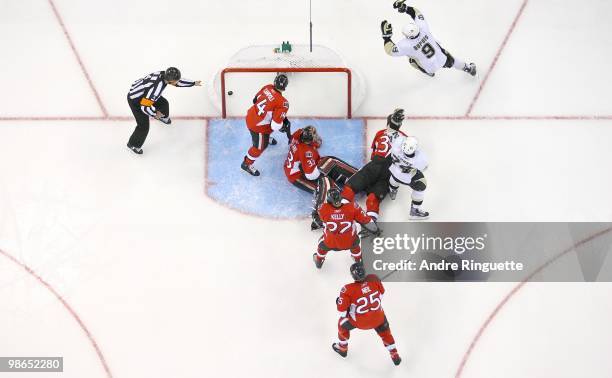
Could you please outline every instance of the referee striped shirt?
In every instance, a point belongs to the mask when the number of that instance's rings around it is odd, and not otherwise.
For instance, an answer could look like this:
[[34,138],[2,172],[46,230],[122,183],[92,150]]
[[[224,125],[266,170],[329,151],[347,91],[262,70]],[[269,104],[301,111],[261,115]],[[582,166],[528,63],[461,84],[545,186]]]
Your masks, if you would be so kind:
[[[156,111],[154,104],[159,98],[167,85],[163,78],[164,71],[157,71],[146,76],[134,82],[131,87],[128,94],[129,100],[139,104],[142,112],[150,116],[155,117]],[[184,79],[180,79],[176,84],[177,87],[190,87],[195,85],[195,81]]]

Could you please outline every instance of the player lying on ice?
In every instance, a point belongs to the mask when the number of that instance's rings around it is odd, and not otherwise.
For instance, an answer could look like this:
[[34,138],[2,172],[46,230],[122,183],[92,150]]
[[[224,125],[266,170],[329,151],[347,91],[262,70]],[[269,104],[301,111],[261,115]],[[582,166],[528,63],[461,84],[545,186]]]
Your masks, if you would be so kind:
[[366,275],[365,269],[362,263],[354,263],[350,268],[350,272],[355,282],[343,286],[336,301],[337,309],[340,313],[340,318],[338,322],[338,341],[332,344],[333,350],[343,357],[347,357],[348,349],[348,341],[350,337],[350,331],[356,328],[364,330],[374,329],[382,340],[384,345],[389,352],[394,365],[400,365],[401,359],[396,348],[394,339],[384,312],[382,308],[382,298],[385,291],[383,284],[375,274]]
[[376,220],[378,219],[380,204],[389,192],[389,184],[390,174],[389,169],[392,163],[391,156],[391,151],[393,143],[399,136],[407,136],[403,132],[399,130],[402,125],[404,118],[404,110],[399,108],[387,117],[387,124],[386,128],[378,131],[375,136],[371,146],[371,160],[350,178],[346,183],[342,192],[342,196],[350,201],[354,201],[355,194],[362,192],[366,192],[367,196],[366,201],[366,214]]
[[342,198],[339,189],[334,187],[330,189],[327,194],[326,202],[319,207],[318,212],[320,219],[324,225],[323,234],[319,240],[317,252],[313,254],[313,260],[318,270],[322,267],[328,252],[332,251],[350,250],[351,255],[355,262],[361,261],[361,245],[356,223],[360,223],[369,233],[378,236],[381,232],[374,220],[370,217],[355,203]]
[[391,40],[393,33],[392,25],[385,20],[381,24],[381,29],[386,53],[395,57],[407,56],[411,65],[420,71],[431,77],[435,76],[436,71],[442,68],[453,68],[466,72],[472,76],[476,76],[476,67],[474,63],[468,64],[461,60],[455,58],[443,48],[435,39],[431,33],[428,25],[423,16],[416,8],[406,5],[404,0],[396,0],[392,6],[400,13],[406,13],[410,16],[407,23],[402,29],[402,33],[405,37],[396,44]]
[[313,194],[313,208],[311,230],[322,228],[316,209],[324,202],[328,192],[332,188],[340,186],[358,170],[354,167],[335,156],[320,157],[318,150],[322,144],[322,140],[314,126],[307,126],[294,132],[292,136],[287,157],[284,166],[284,171],[289,182],[300,189]]

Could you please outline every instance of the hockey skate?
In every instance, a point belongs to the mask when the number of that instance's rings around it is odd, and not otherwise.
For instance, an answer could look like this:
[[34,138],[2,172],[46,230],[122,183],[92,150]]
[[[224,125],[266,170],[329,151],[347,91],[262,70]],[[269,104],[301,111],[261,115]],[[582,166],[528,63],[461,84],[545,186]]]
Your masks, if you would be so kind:
[[462,69],[466,72],[472,76],[476,76],[477,72],[476,67],[474,63],[468,63],[470,64],[466,64],[466,66]]
[[143,154],[143,150],[140,148],[133,146],[128,143],[127,146],[131,151],[137,154]]
[[170,117],[160,117],[162,118],[157,119],[161,122],[168,125],[171,124],[172,121],[171,121]]
[[389,190],[389,196],[391,200],[395,200],[397,195],[398,189],[399,188],[394,188],[390,187]]
[[347,345],[343,346],[338,343],[333,343],[332,346],[333,350],[341,356],[345,358],[347,355],[348,350],[348,346]]
[[414,206],[412,206],[410,212],[410,218],[414,220],[421,220],[426,219],[429,217],[429,213],[426,211],[421,210],[421,209]]
[[325,260],[318,257],[316,253],[314,253],[313,256],[313,262],[314,262],[317,269],[321,269],[323,265]]
[[241,165],[241,169],[253,176],[259,176],[260,174],[260,172],[255,168],[251,165],[248,165],[244,160]]
[[270,137],[269,141],[269,145],[273,145],[271,146],[277,145],[277,141],[274,137]]
[[401,362],[401,358],[396,350],[392,351],[390,351],[390,355],[393,362],[396,366],[400,364]]

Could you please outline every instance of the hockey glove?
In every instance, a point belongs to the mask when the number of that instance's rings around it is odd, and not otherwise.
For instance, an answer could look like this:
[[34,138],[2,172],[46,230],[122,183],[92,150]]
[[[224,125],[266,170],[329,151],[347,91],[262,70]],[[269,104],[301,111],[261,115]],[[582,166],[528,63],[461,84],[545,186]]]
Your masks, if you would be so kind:
[[283,121],[283,125],[279,130],[280,132],[284,132],[287,136],[288,142],[289,145],[291,142],[291,122],[286,118],[285,117]]
[[408,6],[405,4],[405,0],[396,0],[393,5],[393,8],[398,10],[399,13],[405,13],[407,10]]
[[383,39],[391,38],[393,34],[392,25],[387,21],[385,20],[381,22],[381,30]]
[[407,165],[400,165],[400,168],[403,173],[408,174],[416,174],[417,170],[418,169],[411,167],[413,166]]
[[366,238],[370,236],[378,237],[382,234],[382,230],[380,229],[375,221],[371,222],[363,225],[363,229],[359,232],[359,236],[363,238]]

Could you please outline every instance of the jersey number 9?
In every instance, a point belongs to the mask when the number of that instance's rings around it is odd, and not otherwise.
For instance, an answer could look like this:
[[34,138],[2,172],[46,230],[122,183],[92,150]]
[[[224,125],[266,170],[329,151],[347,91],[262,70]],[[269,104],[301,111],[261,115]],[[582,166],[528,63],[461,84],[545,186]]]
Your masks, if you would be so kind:
[[424,44],[421,50],[422,52],[428,59],[433,57],[435,55],[435,51],[433,47],[428,43]]

